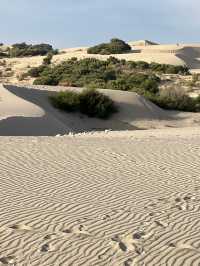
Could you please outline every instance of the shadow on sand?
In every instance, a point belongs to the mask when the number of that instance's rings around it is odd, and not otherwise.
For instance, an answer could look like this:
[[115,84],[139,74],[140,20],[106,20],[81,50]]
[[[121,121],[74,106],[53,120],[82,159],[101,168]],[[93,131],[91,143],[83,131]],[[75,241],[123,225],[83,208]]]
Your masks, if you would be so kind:
[[102,131],[106,129],[119,130],[133,130],[138,128],[133,126],[126,122],[122,122],[115,117],[107,120],[103,120],[94,118],[89,118],[79,113],[68,113],[58,110],[53,107],[49,101],[48,97],[53,94],[52,90],[47,90],[28,88],[9,85],[3,85],[7,90],[19,97],[25,100],[35,104],[44,110],[45,114],[43,117],[28,118],[26,117],[11,117],[0,121],[0,135],[3,136],[54,136],[59,134],[61,135],[66,134],[70,132],[78,133],[88,131]]

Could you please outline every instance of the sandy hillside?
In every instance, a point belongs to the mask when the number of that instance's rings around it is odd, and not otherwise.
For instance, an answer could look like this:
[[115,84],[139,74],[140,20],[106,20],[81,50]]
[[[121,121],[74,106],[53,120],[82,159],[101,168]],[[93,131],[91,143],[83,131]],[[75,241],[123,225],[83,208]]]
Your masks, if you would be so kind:
[[0,173],[1,177],[0,196],[0,240],[1,246],[0,265],[37,266],[131,266],[140,265],[161,266],[165,265],[184,266],[200,264],[200,230],[199,226],[200,214],[200,182],[199,178],[200,166],[199,162],[200,150],[200,130],[192,128],[186,129],[170,129],[147,131],[97,133],[81,135],[58,137],[0,137]]
[[200,113],[188,113],[163,110],[141,96],[140,96],[133,92],[126,92],[115,90],[99,90],[103,93],[109,96],[115,103],[119,111],[108,120],[104,120],[88,117],[79,113],[67,113],[56,109],[51,105],[48,97],[57,91],[66,90],[76,90],[81,91],[81,88],[52,87],[50,86],[23,86],[4,85],[6,86],[0,85],[0,92],[1,99],[0,110],[0,135],[7,136],[54,136],[59,134],[63,135],[72,132],[74,133],[90,131],[115,130],[127,130],[177,127],[196,127],[200,126]]
[[[146,41],[139,41],[137,42],[130,42],[132,49],[131,53],[125,54],[112,55],[116,57],[116,58],[134,61],[145,61],[149,63],[154,62],[163,64],[182,65],[187,65],[193,73],[200,73],[200,44],[176,44],[154,45],[149,44],[145,46]],[[31,79],[25,81],[20,79],[21,75],[26,72],[32,67],[36,67],[42,64],[44,57],[40,56],[33,56],[35,57],[15,58],[0,59],[0,70],[3,74],[0,77],[0,82],[5,83],[27,83],[32,84],[33,80]],[[95,55],[87,54],[87,47],[79,47],[75,48],[71,48],[63,49],[59,50],[59,54],[53,57],[53,63],[58,64],[65,60],[75,57],[79,59],[90,58],[96,58],[101,60],[105,60],[111,56],[109,55]],[[3,62],[7,63],[4,66]]]

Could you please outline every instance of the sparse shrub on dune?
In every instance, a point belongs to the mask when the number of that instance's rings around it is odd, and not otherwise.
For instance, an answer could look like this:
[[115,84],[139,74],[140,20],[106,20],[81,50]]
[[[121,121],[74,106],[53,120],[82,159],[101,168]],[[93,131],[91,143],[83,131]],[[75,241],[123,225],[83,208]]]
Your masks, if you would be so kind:
[[75,92],[71,91],[62,91],[50,97],[50,99],[54,107],[58,108],[62,110],[68,111],[70,112],[79,110],[79,94]]
[[58,83],[54,78],[53,76],[49,75],[48,76],[44,76],[40,77],[39,78],[35,80],[33,84],[36,85],[50,85],[54,86],[58,85]]
[[131,51],[131,47],[125,42],[122,40],[115,38],[116,39],[111,39],[110,43],[103,43],[92,47],[87,50],[88,54],[98,54],[105,55],[114,54],[118,54],[125,53]]
[[[108,60],[102,61],[94,58],[90,58],[79,60],[75,58],[70,59],[58,65],[43,65],[37,68],[30,69],[27,73],[33,77],[37,77],[33,84],[40,85],[58,85],[78,87],[83,87],[97,89],[109,89],[129,91],[133,91],[149,99],[159,106],[165,109],[187,111],[192,111],[196,112],[200,110],[199,106],[200,100],[196,100],[191,98],[185,94],[184,95],[175,93],[175,94],[159,91],[160,78],[157,73],[175,72],[182,73],[183,75],[187,74],[188,69],[183,66],[173,66],[154,63],[149,64],[142,61],[138,62],[133,62],[117,59],[111,56]],[[96,93],[89,92],[87,97],[91,94],[96,97]],[[103,118],[103,108],[101,104],[101,114]],[[92,103],[91,98],[90,99],[90,103]]]
[[46,54],[48,55],[43,59],[43,65],[50,65],[53,58],[53,53],[49,52],[51,53]]
[[117,111],[116,107],[111,99],[103,94],[95,90],[91,89],[86,89],[79,93],[72,91],[63,91],[56,94],[50,97],[50,99],[54,107],[55,107],[62,110],[71,112],[75,111],[79,111],[84,114],[85,114],[90,117],[94,117],[98,118],[105,119],[109,117],[115,112]]
[[12,46],[13,47],[9,49],[8,54],[7,56],[12,57],[18,57],[35,56],[39,55],[43,56],[46,55],[50,52],[54,54],[56,54],[59,52],[56,50],[54,50],[52,46],[48,44],[38,44],[34,45],[30,44],[30,45],[24,42],[22,43],[13,44]]
[[112,114],[117,111],[116,106],[115,106],[113,101],[107,96],[93,89],[86,89],[79,95],[80,105],[80,109],[81,113],[88,115],[90,117],[95,117],[104,119],[108,118]]
[[42,66],[32,68],[31,67],[27,73],[27,75],[35,78],[39,77],[42,72],[44,71],[45,67],[44,65],[40,65]]
[[68,60],[60,64],[55,66],[43,65],[37,68],[30,69],[27,74],[32,77],[36,77],[34,84],[47,85],[64,85],[69,86],[82,87],[110,89],[119,89],[128,91],[134,88],[140,88],[142,87],[146,90],[151,90],[155,92],[157,90],[159,82],[159,78],[155,75],[151,73],[150,74],[140,73],[132,69],[132,65],[124,60],[119,60],[111,56],[107,61],[102,61],[97,59],[91,58],[84,59],[78,61],[76,58]]
[[190,112],[199,112],[200,110],[200,98],[192,98],[178,88],[169,88],[164,90],[157,94],[151,94],[147,95],[146,93],[147,98],[148,98],[157,105],[162,108],[170,110],[174,110]]

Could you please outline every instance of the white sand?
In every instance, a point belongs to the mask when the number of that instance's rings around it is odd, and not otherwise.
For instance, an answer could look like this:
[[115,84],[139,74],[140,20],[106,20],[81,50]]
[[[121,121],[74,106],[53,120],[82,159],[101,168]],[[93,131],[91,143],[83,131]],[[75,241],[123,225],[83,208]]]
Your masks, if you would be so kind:
[[200,182],[199,178],[200,166],[199,162],[200,150],[200,129],[187,128],[189,129],[171,129],[147,131],[98,133],[82,135],[59,137],[0,137],[0,173],[1,177],[0,196],[0,240],[1,246],[0,265],[63,266],[73,265],[78,266],[95,266],[160,265],[200,265],[199,251],[200,237],[199,223],[200,217]]

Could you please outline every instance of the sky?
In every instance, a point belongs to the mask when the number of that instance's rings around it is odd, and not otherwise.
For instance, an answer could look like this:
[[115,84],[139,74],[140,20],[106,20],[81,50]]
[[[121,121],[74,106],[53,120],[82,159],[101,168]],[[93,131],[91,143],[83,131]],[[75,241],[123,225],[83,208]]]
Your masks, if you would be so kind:
[[51,44],[56,48],[62,48],[88,46],[108,41],[112,38],[118,38],[129,41],[146,39],[160,43],[200,42],[200,21],[199,16],[200,4],[200,0],[141,0],[137,1],[133,0],[0,0],[0,43],[12,44],[24,41],[28,43],[47,43]]

